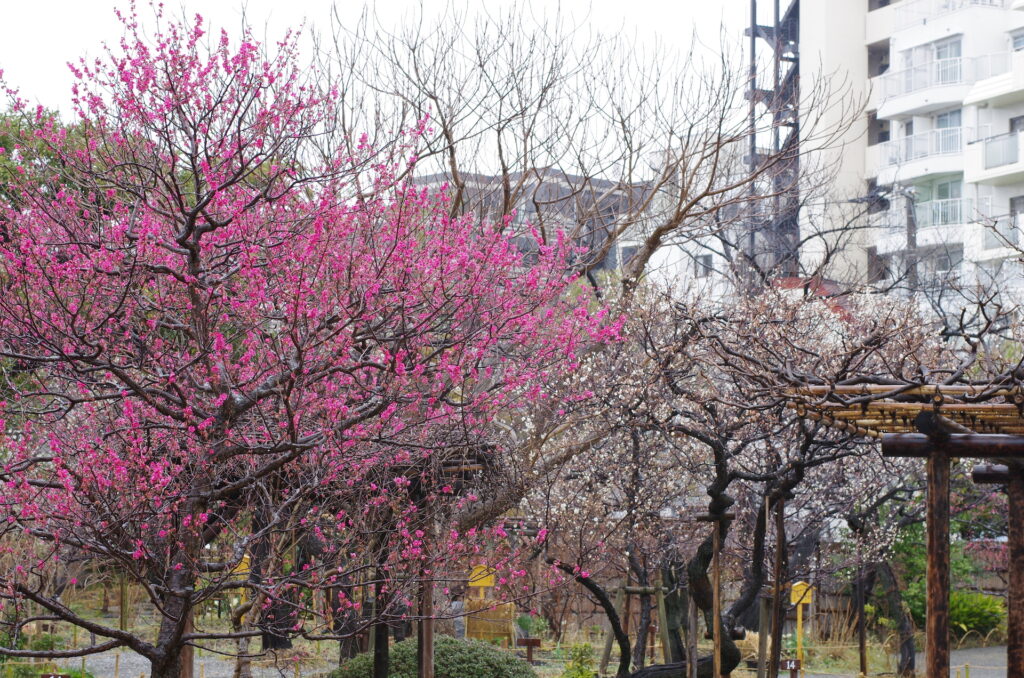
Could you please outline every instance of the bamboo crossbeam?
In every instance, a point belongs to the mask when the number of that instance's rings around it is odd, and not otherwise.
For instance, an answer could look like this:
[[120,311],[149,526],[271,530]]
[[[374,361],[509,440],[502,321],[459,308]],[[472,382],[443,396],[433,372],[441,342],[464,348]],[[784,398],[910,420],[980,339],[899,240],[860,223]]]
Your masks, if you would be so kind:
[[1010,403],[944,403],[936,405],[930,402],[899,402],[884,400],[879,400],[866,403],[862,405],[851,405],[843,403],[804,403],[804,406],[815,409],[830,410],[830,414],[841,413],[852,413],[863,414],[865,410],[870,411],[917,412],[924,410],[934,410],[941,413],[950,412],[965,412],[980,413],[989,412],[1002,414],[1019,412],[1017,405]]
[[815,385],[803,386],[790,390],[793,395],[824,395],[832,393],[843,395],[868,395],[891,394],[903,396],[908,395],[920,395],[929,396],[939,394],[977,396],[984,395],[991,397],[1008,397],[1023,393],[1019,387],[1001,388],[996,388],[967,385],[905,385],[865,384],[863,385]]

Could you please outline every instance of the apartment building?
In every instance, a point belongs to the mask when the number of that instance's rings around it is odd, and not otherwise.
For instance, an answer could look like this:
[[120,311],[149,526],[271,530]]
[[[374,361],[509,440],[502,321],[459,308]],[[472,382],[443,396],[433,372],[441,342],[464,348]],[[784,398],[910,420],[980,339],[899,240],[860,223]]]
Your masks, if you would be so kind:
[[[842,283],[891,284],[895,292],[925,291],[954,283],[961,288],[998,284],[1007,289],[1024,283],[1012,245],[1024,245],[1024,27],[1024,0],[792,0],[771,17],[772,3],[752,1],[750,35],[757,37],[767,52],[785,60],[782,73],[797,71],[804,95],[822,83],[846,97],[841,105],[812,111],[803,99],[795,113],[803,167],[830,167],[827,195],[818,185],[801,187],[799,220],[802,273],[815,269],[823,251],[830,255],[827,277]],[[704,280],[720,267],[715,254],[695,246],[685,276]],[[853,227],[838,255],[826,241],[806,237],[816,229],[823,232],[847,225]],[[847,130],[825,150],[809,137],[832,125]],[[749,96],[757,102],[772,101],[763,84],[753,82]],[[848,117],[862,105],[865,113],[852,120]],[[722,289],[704,281],[702,288]]]
[[956,282],[961,286],[1014,283],[1021,277],[1009,245],[1020,244],[1024,210],[1024,0],[870,0],[865,6],[862,60],[867,66],[867,111],[862,153],[865,195],[873,199],[871,244],[865,247],[866,265],[863,272],[869,282],[883,282],[904,276],[927,287]]

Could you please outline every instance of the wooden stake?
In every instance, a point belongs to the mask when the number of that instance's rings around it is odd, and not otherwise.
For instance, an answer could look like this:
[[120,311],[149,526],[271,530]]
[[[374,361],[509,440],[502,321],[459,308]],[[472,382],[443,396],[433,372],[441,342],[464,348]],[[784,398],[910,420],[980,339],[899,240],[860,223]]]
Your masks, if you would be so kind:
[[127,582],[126,577],[122,574],[119,581],[119,604],[120,608],[119,613],[119,629],[123,631],[127,631],[128,625],[127,600]]
[[782,611],[782,592],[783,562],[786,538],[785,534],[784,513],[784,500],[781,496],[777,499],[775,516],[776,548],[775,559],[773,569],[773,578],[774,582],[772,606],[772,644],[768,676],[772,678],[778,676],[781,654],[783,616]]
[[858,639],[859,669],[861,674],[868,674],[867,661],[865,593],[864,588],[864,576],[862,559],[861,546],[858,534],[857,551],[857,558],[858,564],[857,573],[856,596],[858,611]]
[[761,594],[759,598],[758,652],[757,678],[766,678],[767,672],[767,661],[768,641],[771,625],[771,601],[769,595]]
[[120,652],[116,652],[114,659],[114,678],[119,678]]
[[664,585],[659,585],[655,594],[658,618],[659,635],[662,643],[662,654],[663,662],[667,664],[671,662],[671,641],[668,627],[667,612],[665,602]]
[[719,523],[713,523],[713,551],[712,556],[713,580],[712,584],[713,604],[713,677],[721,678],[721,622],[720,579],[720,544]]
[[698,638],[698,608],[691,594],[688,596],[689,620],[688,646],[687,669],[689,678],[697,678],[698,650],[697,640]]

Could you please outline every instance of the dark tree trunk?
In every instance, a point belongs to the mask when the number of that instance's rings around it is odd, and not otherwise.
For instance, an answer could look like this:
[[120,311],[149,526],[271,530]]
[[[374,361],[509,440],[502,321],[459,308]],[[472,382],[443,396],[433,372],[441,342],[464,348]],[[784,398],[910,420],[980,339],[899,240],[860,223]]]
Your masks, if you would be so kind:
[[[690,593],[697,607],[703,614],[707,628],[714,629],[713,611],[713,597],[712,586],[707,572],[712,560],[713,538],[710,534],[699,546],[696,553],[688,563],[687,572]],[[742,655],[724,621],[725,615],[720,629],[721,647],[721,670],[724,676],[730,673],[739,665]],[[728,532],[728,520],[711,524],[719,530],[720,538],[723,543]],[[698,659],[698,671],[699,675],[706,662]],[[707,675],[713,674],[713,666],[709,665],[707,669]],[[724,512],[724,508],[720,508],[716,513]],[[709,661],[713,658],[704,658]]]
[[372,678],[388,678],[389,668],[389,627],[385,620],[387,606],[383,585],[383,574],[378,571],[378,580],[375,586],[375,604],[377,620],[372,629],[374,636],[373,667]]
[[344,637],[339,642],[339,666],[347,660],[355,657],[359,650],[356,634],[358,623],[358,616],[340,604],[340,594],[344,593],[346,600],[351,600],[351,587],[333,587],[327,590],[328,598],[327,603],[330,607],[332,614],[332,631]]
[[555,565],[562,571],[571,576],[592,594],[604,611],[609,621],[609,625],[619,647],[620,662],[615,675],[618,678],[630,678],[631,644],[628,636],[623,629],[619,615],[606,591],[591,578],[583,576],[580,571],[566,564],[549,559],[547,563]]
[[912,622],[903,602],[896,576],[888,562],[883,561],[878,566],[878,573],[883,582],[886,598],[889,608],[889,613],[895,620],[900,641],[899,648],[898,675],[908,677],[915,675],[915,657],[916,651],[914,639],[914,630]]
[[193,612],[190,601],[180,597],[169,597],[163,601],[163,613],[157,635],[156,645],[159,653],[156,659],[151,659],[152,665],[152,675],[161,678],[182,678],[182,672],[185,667],[183,663],[185,645],[182,640],[182,635],[188,630],[191,625],[187,623]]
[[168,653],[162,660],[152,662],[151,667],[151,678],[180,678],[182,667],[179,652]]
[[[647,594],[640,594],[639,599],[640,604],[639,621],[636,637],[636,642],[633,648],[633,665],[642,669],[646,664],[646,652],[649,630],[651,623],[651,613],[652,609],[651,596]],[[638,585],[647,588],[650,584],[650,578],[644,565],[636,554],[635,545],[631,545],[629,559],[630,568],[636,577]]]
[[766,505],[762,498],[751,533],[752,541],[752,550],[749,562],[744,569],[744,578],[740,595],[729,608],[728,616],[736,623],[746,628],[757,628],[759,611],[756,603],[764,585],[765,577],[764,564],[766,559],[765,555],[766,533],[765,515]]
[[687,600],[687,590],[684,582],[680,582],[677,569],[678,563],[673,561],[662,568],[662,583],[668,590],[664,597],[665,615],[667,622],[667,633],[669,641],[668,655],[670,663],[680,663],[685,661],[685,650],[681,630],[685,624]]

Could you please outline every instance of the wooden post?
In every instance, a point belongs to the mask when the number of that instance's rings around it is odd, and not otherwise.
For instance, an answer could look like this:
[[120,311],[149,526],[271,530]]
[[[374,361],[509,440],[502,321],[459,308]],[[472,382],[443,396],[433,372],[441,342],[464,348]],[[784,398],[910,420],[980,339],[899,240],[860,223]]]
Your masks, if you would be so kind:
[[[194,648],[191,644],[187,644],[182,648],[181,655],[181,661],[180,678],[193,678],[194,674]],[[184,631],[185,635],[191,633],[194,629],[194,610],[191,605],[191,601],[188,601],[182,614],[186,615]]]
[[771,625],[771,599],[769,595],[763,593],[759,597],[758,651],[758,655],[757,678],[766,678],[767,672],[767,667],[766,658],[768,647],[768,641]]
[[656,594],[656,602],[658,618],[659,635],[662,643],[662,652],[663,662],[667,664],[671,662],[671,641],[668,626],[668,621],[665,600],[665,589],[664,576],[662,576],[657,587]]
[[768,676],[774,678],[778,675],[781,655],[783,618],[782,580],[783,576],[783,561],[786,541],[784,519],[784,500],[781,495],[777,500],[776,507],[775,523],[776,533],[776,550],[773,568],[773,576],[774,586],[772,604],[772,640]]
[[692,595],[688,595],[688,623],[689,631],[687,639],[687,671],[689,678],[697,678],[698,650],[698,609]]
[[720,546],[719,523],[713,523],[712,582],[713,608],[713,678],[721,678],[721,611],[720,588]]
[[713,678],[721,678],[721,606],[720,537],[721,525],[723,521],[733,520],[736,516],[733,512],[700,514],[694,517],[696,521],[711,522],[713,528],[712,541],[712,625],[711,634],[713,641]]
[[420,620],[418,625],[417,642],[418,678],[434,678],[434,647],[433,604],[433,581],[425,580],[420,582],[419,611]]
[[950,666],[948,620],[949,602],[949,563],[950,460],[945,450],[933,447],[927,462],[927,550],[928,556],[927,569],[926,646],[925,675],[930,676],[948,676]]
[[1007,678],[1024,678],[1024,469],[1011,467],[1007,483],[1009,524],[1009,580],[1008,603]]
[[865,597],[864,584],[864,577],[861,546],[858,534],[857,551],[857,572],[856,597],[858,612],[858,620],[857,624],[858,639],[859,669],[860,673],[867,675],[868,671],[867,666],[866,623]]
[[125,632],[128,628],[127,593],[127,581],[125,576],[121,573],[119,580],[119,629]]

